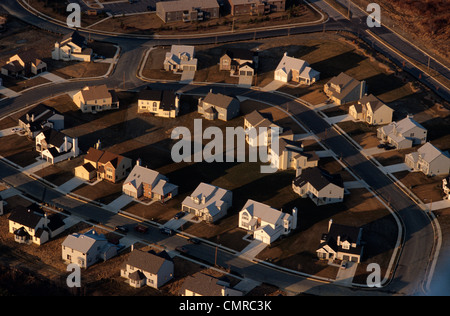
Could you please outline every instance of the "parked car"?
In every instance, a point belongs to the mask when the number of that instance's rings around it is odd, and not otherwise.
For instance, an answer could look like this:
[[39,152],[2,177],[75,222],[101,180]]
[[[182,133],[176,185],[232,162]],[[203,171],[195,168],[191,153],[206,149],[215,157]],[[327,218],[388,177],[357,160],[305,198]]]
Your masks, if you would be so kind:
[[182,253],[186,254],[188,253],[188,249],[186,247],[182,246],[178,246],[177,248],[176,246],[176,250]]
[[128,228],[124,226],[120,225],[115,227],[115,231],[121,232],[122,233],[126,233],[128,232]]
[[142,233],[146,233],[148,231],[148,227],[145,226],[141,224],[137,224],[134,229],[135,229],[135,231]]
[[395,149],[395,146],[394,146],[390,144],[386,144],[385,148],[384,146],[385,150],[390,150]]
[[381,148],[385,148],[387,144],[383,143],[381,144],[380,144],[376,147]]
[[177,219],[178,219],[182,218],[185,214],[185,212],[181,211],[179,212],[172,218]]
[[199,244],[200,242],[200,240],[196,238],[190,238],[189,237],[188,242],[194,244]]
[[160,233],[165,234],[171,236],[175,234],[174,230],[171,229],[166,227],[162,227],[161,229],[160,227]]

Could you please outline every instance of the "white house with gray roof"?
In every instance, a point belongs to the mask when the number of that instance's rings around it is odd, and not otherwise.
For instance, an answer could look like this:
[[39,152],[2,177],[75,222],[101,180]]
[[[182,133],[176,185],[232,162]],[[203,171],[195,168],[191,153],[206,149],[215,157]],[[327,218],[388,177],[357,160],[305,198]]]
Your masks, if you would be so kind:
[[276,240],[282,235],[286,235],[288,234],[297,227],[297,209],[293,208],[292,215],[275,209],[265,204],[249,199],[239,214],[239,220],[238,227],[246,230],[252,233],[254,239],[262,241],[263,243],[270,244]]
[[365,96],[361,99],[355,104],[350,106],[349,113],[354,119],[362,121],[372,125],[390,124],[392,120],[394,110],[389,107],[376,97],[372,95]]
[[415,152],[410,153],[405,156],[405,163],[411,168],[415,171],[420,171],[427,175],[433,176],[436,175],[444,175],[449,173],[450,167],[450,159],[448,153],[444,153],[434,146],[428,141],[426,144],[422,146]]
[[121,277],[126,278],[131,287],[140,288],[146,285],[158,289],[172,279],[174,274],[174,263],[168,254],[164,251],[157,253],[153,251],[146,252],[141,250],[133,250],[130,255],[124,266],[120,271]]
[[164,69],[167,71],[172,71],[175,73],[185,71],[197,71],[197,64],[198,60],[194,57],[194,53],[195,49],[194,46],[178,45],[173,45],[170,52],[166,53],[165,59],[163,63]]
[[232,206],[232,192],[228,190],[220,188],[216,186],[202,182],[199,185],[190,196],[186,197],[182,203],[182,211],[192,214],[207,222],[214,222],[225,216],[227,214],[227,210]]
[[262,146],[269,147],[271,143],[272,139],[272,128],[278,129],[279,134],[283,133],[283,128],[273,122],[272,114],[268,113],[264,113],[256,110],[245,116],[244,121],[244,128],[246,135],[246,140],[249,145],[253,147]]
[[305,61],[300,59],[288,56],[286,52],[277,67],[274,73],[274,78],[275,80],[287,83],[292,81],[293,82],[305,84],[310,85],[314,83],[320,79],[320,73],[317,71],[311,68],[309,64]]
[[93,229],[92,229],[83,234],[75,233],[68,236],[62,244],[62,259],[67,263],[72,263],[76,264],[81,268],[86,268],[100,261],[105,261],[117,255],[117,246],[109,242],[103,234],[100,234]]
[[377,135],[380,140],[386,142],[390,143],[398,149],[410,148],[415,145],[421,144],[425,144],[427,137],[427,130],[420,124],[414,120],[411,115],[409,115],[401,120],[397,122],[393,122],[385,126],[381,127],[377,130]]

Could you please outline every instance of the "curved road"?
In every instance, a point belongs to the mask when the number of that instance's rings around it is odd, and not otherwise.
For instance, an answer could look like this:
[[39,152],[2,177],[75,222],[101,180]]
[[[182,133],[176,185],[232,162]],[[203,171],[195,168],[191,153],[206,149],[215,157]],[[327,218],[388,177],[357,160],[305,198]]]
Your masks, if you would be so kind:
[[[234,270],[247,277],[276,285],[283,289],[297,293],[303,292],[322,295],[368,295],[403,294],[408,295],[423,294],[422,289],[429,276],[427,271],[435,236],[429,219],[417,205],[382,172],[362,155],[346,138],[336,133],[321,117],[302,104],[286,96],[274,93],[260,92],[245,88],[226,87],[228,93],[245,96],[286,108],[302,123],[323,139],[323,143],[336,153],[341,155],[344,163],[371,186],[375,192],[388,201],[404,225],[403,247],[393,279],[388,285],[379,290],[353,289],[330,284],[326,284],[274,269],[267,266],[246,261],[219,249],[218,263],[225,267],[232,266]],[[125,89],[137,89],[149,84],[135,77],[138,67],[147,46],[154,45],[156,41],[150,41],[118,37],[110,38],[98,35],[99,40],[109,40],[121,45],[122,53],[115,70],[109,78],[93,82],[86,81],[72,82],[40,87],[18,97],[0,102],[0,118],[8,113],[57,94],[78,89],[89,84],[107,83],[109,87],[123,88],[125,73]],[[113,226],[132,223],[133,220],[113,214],[91,204],[86,204],[62,195],[47,187],[45,201],[56,202],[73,213]],[[9,183],[38,199],[43,195],[44,187],[39,181],[34,181],[10,167],[1,163],[0,176]],[[33,24],[47,28],[54,27],[56,31],[62,32],[63,28],[30,15],[12,0],[6,0],[6,8]],[[155,84],[149,85],[164,89],[188,89],[192,92],[205,94],[215,85],[201,86],[187,86],[179,84]],[[193,249],[195,255],[209,263],[214,263],[214,248],[205,245]],[[176,236],[164,239],[170,248],[186,241],[182,238]],[[303,32],[322,31],[322,26],[308,26],[294,31]],[[156,230],[144,238],[150,241],[162,241],[159,234]],[[326,25],[337,25],[343,22],[332,22]],[[244,35],[236,35],[243,39],[250,34]],[[271,32],[286,32],[286,30],[277,30]],[[219,89],[225,89],[221,85]]]

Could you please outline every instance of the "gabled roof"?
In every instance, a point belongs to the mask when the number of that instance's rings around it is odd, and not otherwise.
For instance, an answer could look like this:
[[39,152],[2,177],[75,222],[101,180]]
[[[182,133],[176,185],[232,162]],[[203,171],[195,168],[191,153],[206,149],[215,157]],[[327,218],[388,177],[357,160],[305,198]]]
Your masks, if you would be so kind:
[[[329,246],[333,251],[338,252],[342,252],[361,255],[362,246],[358,244],[358,239],[361,229],[361,228],[344,225],[338,224],[333,223],[330,228],[329,232],[325,234],[322,238],[326,241],[320,245],[320,247]],[[344,249],[340,244],[338,247],[337,243],[338,237],[341,242],[346,241],[352,244],[356,244],[356,247],[350,247],[350,249]]]
[[366,95],[361,98],[358,102],[358,104],[367,105],[368,103],[374,113],[379,109],[384,106],[388,107],[384,104],[384,103],[372,94],[368,95]]
[[229,48],[228,50],[227,48],[223,56],[228,56],[232,59],[237,59],[244,60],[253,61],[254,57],[258,55],[258,53],[250,50],[238,48]]
[[418,127],[424,130],[426,130],[423,126],[414,120],[413,120],[412,116],[408,115],[408,116],[401,120],[393,123],[395,127],[396,132],[400,134],[406,133],[410,130],[416,127]]
[[167,259],[167,256],[163,254],[166,251],[162,251],[159,255],[152,252],[146,252],[139,250],[133,250],[130,255],[128,259],[127,264],[131,266],[141,270],[145,272],[149,272],[153,274],[157,274],[164,262],[168,261],[172,261],[171,259]]
[[82,89],[81,92],[83,98],[86,102],[96,100],[103,99],[112,98],[112,94],[111,93],[108,89],[106,85],[100,85],[98,86],[88,86]]
[[260,111],[256,110],[245,116],[245,118],[250,124],[251,125],[255,127],[265,120],[267,120],[270,122],[272,122],[272,115],[269,113],[261,113]]
[[84,36],[80,35],[78,31],[74,31],[65,35],[64,36],[61,41],[61,44],[65,44],[69,42],[71,42],[80,47],[83,47],[85,42],[86,42],[86,38]]
[[[215,210],[221,203],[223,198],[229,191],[213,185],[201,182],[191,195],[185,198],[182,204],[192,208],[201,209]],[[193,202],[198,199],[199,203]]]
[[265,204],[249,199],[244,206],[242,210],[247,210],[253,218],[254,217],[258,218],[268,223],[274,224],[275,226],[276,222],[280,219],[280,217],[284,216],[284,213],[269,206]]
[[181,293],[184,294],[185,290],[189,290],[195,293],[205,296],[223,296],[223,290],[226,286],[218,284],[218,279],[214,277],[205,274],[201,272],[198,272],[191,276],[188,276],[183,284],[181,289]]
[[20,206],[11,213],[8,219],[13,222],[15,222],[26,227],[34,229],[39,222],[44,217],[44,213],[36,204],[32,204],[31,206],[25,207]]
[[87,155],[85,156],[85,160],[92,161],[96,163],[99,162],[100,159],[104,153],[104,151],[92,147],[87,151]]
[[309,65],[306,61],[296,58],[288,56],[286,52],[278,65],[276,70],[284,70],[287,74],[290,70],[295,69],[301,71],[306,67],[309,67]]
[[87,253],[91,248],[97,241],[105,242],[106,243],[107,241],[104,235],[98,233],[93,229],[92,229],[83,234],[75,233],[70,235],[66,238],[62,244],[62,246],[67,247],[73,249],[82,253]]
[[442,155],[449,159],[450,159],[450,158],[437,148],[434,146],[429,142],[427,142],[427,143],[420,147],[417,151],[421,158],[422,159],[429,163],[436,159],[438,157]]
[[54,146],[59,148],[64,144],[66,135],[63,133],[47,127],[41,132],[44,135],[46,143]]
[[300,175],[293,180],[293,184],[299,187],[301,187],[308,183],[312,186],[318,191],[322,190],[322,189],[330,184],[333,184],[339,187],[344,188],[342,177],[338,174],[332,175],[325,170],[319,167],[310,168],[304,169]]
[[239,103],[239,102],[236,98],[225,95],[218,93],[209,92],[204,99],[203,102],[222,108],[226,109],[234,103]]

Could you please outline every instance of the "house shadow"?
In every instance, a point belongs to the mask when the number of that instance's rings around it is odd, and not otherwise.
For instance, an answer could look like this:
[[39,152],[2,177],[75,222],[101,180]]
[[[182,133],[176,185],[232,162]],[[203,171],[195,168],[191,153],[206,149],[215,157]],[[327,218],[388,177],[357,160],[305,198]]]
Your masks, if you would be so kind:
[[338,75],[342,72],[347,72],[352,69],[356,67],[361,62],[367,58],[353,51],[349,51],[338,55],[315,63],[311,64],[311,67],[317,71],[319,71],[321,80],[328,79]]

